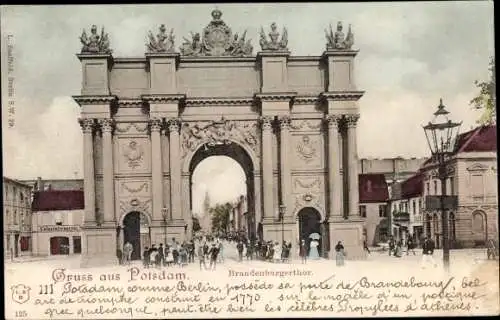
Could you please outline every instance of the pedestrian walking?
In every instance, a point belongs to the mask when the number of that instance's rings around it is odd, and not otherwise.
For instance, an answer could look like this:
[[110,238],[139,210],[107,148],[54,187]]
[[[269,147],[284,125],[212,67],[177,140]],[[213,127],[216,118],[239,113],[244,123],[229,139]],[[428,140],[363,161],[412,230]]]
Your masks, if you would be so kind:
[[218,254],[218,259],[220,263],[223,263],[224,261],[224,256],[223,258],[224,250],[224,246],[222,240],[220,240],[218,244],[219,253]]
[[209,269],[214,270],[216,269],[218,250],[219,250],[217,246],[213,242],[212,246],[209,251],[210,261]]
[[200,270],[206,270],[207,268],[205,260],[205,255],[203,250],[203,246],[201,244],[199,247],[198,245],[198,249],[197,253],[199,261],[200,266]]
[[179,246],[178,242],[175,241],[175,238],[173,238],[172,249],[173,262],[175,265],[179,264]]
[[150,251],[148,247],[147,246],[144,248],[143,255],[143,265],[145,268],[149,268],[149,255]]
[[150,250],[149,257],[149,263],[154,266],[156,265],[157,267],[157,262],[158,250],[155,245],[156,244],[152,244],[152,246]]
[[391,234],[389,241],[389,255],[390,257],[393,252],[395,248],[395,241],[393,236]]
[[278,242],[275,242],[273,250],[273,262],[276,263],[280,262],[282,257],[282,246],[280,246]]
[[156,257],[156,266],[159,268],[164,265],[163,264],[165,259],[165,252],[163,247],[163,243],[160,243],[159,247],[158,245],[158,254]]
[[422,264],[422,268],[426,268],[427,264],[431,263],[432,264],[436,267],[437,267],[437,265],[433,258],[434,248],[435,250],[435,245],[433,240],[426,236],[423,245]]
[[344,264],[345,254],[345,250],[343,245],[341,241],[338,241],[337,245],[335,246],[336,256],[336,265],[339,266],[343,266]]
[[126,242],[124,246],[123,252],[124,252],[125,263],[129,265],[131,260],[131,256],[133,251],[133,247],[131,243],[130,242]]
[[401,238],[397,243],[394,252],[394,257],[401,258],[403,253],[402,252],[403,248],[402,250],[403,244]]
[[300,245],[299,251],[299,255],[301,258],[302,263],[306,263],[307,259],[307,249],[306,244],[304,239],[302,239]]
[[243,256],[243,252],[244,246],[241,240],[240,240],[237,245],[237,248],[239,260],[241,263]]
[[412,237],[408,238],[407,243],[407,255],[409,255],[410,249],[413,253],[413,255],[416,255],[414,248],[414,244],[412,238],[410,238]]
[[164,260],[165,258],[165,263],[167,267],[172,265],[174,262],[173,255],[171,250],[169,246],[166,246],[165,249]]

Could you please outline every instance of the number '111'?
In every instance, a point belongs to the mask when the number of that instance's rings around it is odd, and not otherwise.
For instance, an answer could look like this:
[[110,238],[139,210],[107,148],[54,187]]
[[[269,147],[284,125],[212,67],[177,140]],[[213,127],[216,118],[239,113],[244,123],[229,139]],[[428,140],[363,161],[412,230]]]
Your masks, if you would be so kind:
[[52,294],[54,293],[53,284],[49,284],[51,285],[40,285],[40,290],[39,294],[43,294],[45,295]]

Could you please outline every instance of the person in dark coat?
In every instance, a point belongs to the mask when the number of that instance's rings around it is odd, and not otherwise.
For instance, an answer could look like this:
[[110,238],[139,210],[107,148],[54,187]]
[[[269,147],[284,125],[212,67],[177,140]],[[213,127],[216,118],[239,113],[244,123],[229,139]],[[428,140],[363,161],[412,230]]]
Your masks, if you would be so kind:
[[145,268],[149,268],[149,258],[150,260],[149,255],[150,251],[148,247],[147,246],[144,248],[143,255],[143,265]]
[[391,236],[389,242],[389,256],[391,256],[391,255],[394,251],[396,244],[393,236]]
[[302,263],[306,263],[307,259],[307,247],[306,243],[304,239],[301,240],[299,251],[299,254],[301,258]]
[[426,268],[427,263],[431,263],[436,267],[438,266],[437,265],[433,258],[433,253],[435,248],[435,244],[433,240],[428,237],[425,237],[425,238],[422,249],[423,249],[422,260],[422,268]]
[[120,265],[122,264],[123,254],[122,250],[119,248],[117,248],[116,253],[119,264]]
[[237,245],[237,249],[238,253],[239,261],[242,261],[243,255],[244,246],[242,242],[243,241],[239,241]]
[[157,258],[156,259],[156,263],[158,267],[161,267],[164,262],[164,258],[165,258],[164,254],[164,250],[163,245],[161,242],[159,245]]
[[414,245],[412,237],[409,237],[407,241],[407,255],[409,255],[410,249],[413,253],[413,255],[416,255],[414,248]]
[[212,246],[209,251],[210,261],[209,269],[215,270],[216,269],[217,257],[219,250],[218,246],[215,245],[215,243],[213,243]]

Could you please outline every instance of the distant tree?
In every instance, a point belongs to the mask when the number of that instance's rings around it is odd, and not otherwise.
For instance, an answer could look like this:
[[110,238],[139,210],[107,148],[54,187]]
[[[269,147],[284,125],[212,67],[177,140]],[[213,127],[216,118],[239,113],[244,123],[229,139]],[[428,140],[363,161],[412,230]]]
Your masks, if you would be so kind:
[[490,61],[489,67],[490,73],[490,79],[487,81],[480,82],[476,80],[474,83],[480,90],[477,96],[472,99],[470,103],[474,108],[484,110],[480,118],[477,122],[484,125],[492,124],[496,124],[496,88],[495,65],[495,60],[493,56]]
[[209,209],[212,219],[212,232],[219,233],[217,232],[223,233],[228,229],[229,219],[232,208],[232,204],[228,202],[223,204],[217,204],[216,206]]

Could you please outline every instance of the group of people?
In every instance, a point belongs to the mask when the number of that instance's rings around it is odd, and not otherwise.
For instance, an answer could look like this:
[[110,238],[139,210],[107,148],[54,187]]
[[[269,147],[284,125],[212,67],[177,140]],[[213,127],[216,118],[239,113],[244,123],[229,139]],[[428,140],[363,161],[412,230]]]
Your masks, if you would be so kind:
[[411,250],[414,256],[415,254],[416,256],[415,249],[416,245],[414,243],[413,238],[412,236],[408,236],[408,237],[405,242],[406,243],[403,243],[403,239],[399,239],[398,241],[395,240],[393,236],[391,236],[388,243],[389,247],[389,256],[393,255],[395,257],[402,257],[404,249],[402,248],[406,247],[406,253],[408,256]]
[[143,266],[146,268],[153,266],[157,267],[177,265],[183,267],[189,263],[194,261],[194,255],[195,247],[193,241],[179,243],[173,237],[171,243],[164,246],[160,242],[158,249],[154,243],[151,247],[145,247],[142,256]]
[[280,262],[289,262],[292,245],[290,242],[283,241],[281,245],[279,242],[265,241],[258,241],[255,243],[252,241],[246,240],[240,240],[236,243],[237,252],[238,250],[239,261],[243,261],[243,256],[245,255],[247,260],[253,260],[254,258],[265,261],[269,261],[277,263]]

